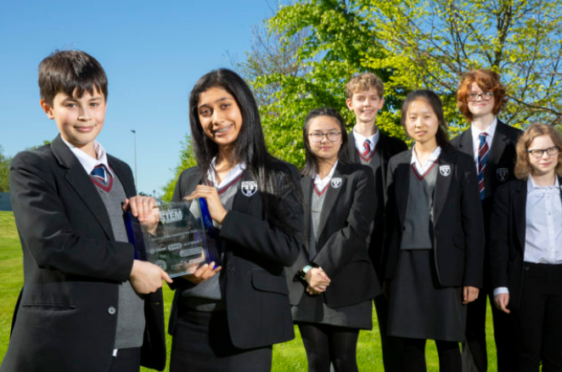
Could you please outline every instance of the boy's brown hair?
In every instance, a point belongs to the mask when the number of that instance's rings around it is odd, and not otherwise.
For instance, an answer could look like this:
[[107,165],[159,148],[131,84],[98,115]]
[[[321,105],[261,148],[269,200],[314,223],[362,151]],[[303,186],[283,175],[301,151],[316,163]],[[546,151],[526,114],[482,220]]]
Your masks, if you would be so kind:
[[104,94],[105,101],[107,100],[108,92],[107,87],[108,83],[106,74],[99,62],[93,57],[82,51],[56,51],[44,59],[39,66],[39,85],[41,98],[48,104],[52,106],[54,98],[57,94],[62,92],[71,97],[76,93],[79,98],[86,91],[93,95],[95,89]]
[[351,79],[346,85],[345,87],[347,99],[352,99],[354,93],[367,91],[371,88],[374,88],[379,96],[379,98],[383,98],[384,92],[384,86],[382,80],[372,72],[354,75]]
[[494,96],[494,102],[493,113],[496,117],[506,101],[506,92],[505,87],[501,84],[499,74],[489,70],[482,69],[478,70],[472,70],[461,79],[457,93],[457,104],[458,108],[465,118],[470,122],[474,119],[468,107],[468,96],[472,83],[476,83],[484,92],[493,92]]
[[529,155],[527,151],[535,138],[540,136],[547,135],[550,137],[555,146],[559,146],[558,163],[555,170],[558,175],[562,177],[562,150],[562,136],[556,128],[552,126],[543,124],[535,123],[528,127],[524,134],[519,139],[516,146],[516,150],[517,158],[514,170],[515,176],[519,179],[527,179],[531,171],[531,166],[529,160]]

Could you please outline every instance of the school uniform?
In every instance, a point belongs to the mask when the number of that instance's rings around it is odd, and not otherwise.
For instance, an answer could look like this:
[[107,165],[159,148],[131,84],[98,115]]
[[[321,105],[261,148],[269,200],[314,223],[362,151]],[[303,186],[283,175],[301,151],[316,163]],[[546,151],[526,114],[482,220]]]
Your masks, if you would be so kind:
[[[484,216],[485,236],[485,245],[489,244],[492,225],[490,217],[497,187],[515,178],[513,170],[516,158],[516,144],[523,131],[504,124],[500,119],[495,119],[491,126],[485,131],[481,131],[472,126],[451,141],[452,145],[457,149],[473,157],[477,170],[478,166],[479,134],[486,133],[486,143],[489,149],[485,168],[483,172],[484,192],[481,201]],[[468,311],[466,343],[463,344],[463,372],[478,371],[483,372],[487,370],[487,354],[485,329],[487,296],[490,295],[493,303],[492,289],[490,283],[490,269],[488,248],[485,248],[484,283],[483,289],[477,300],[468,306]],[[494,333],[497,350],[498,372],[510,372],[514,369],[512,356],[513,344],[513,335],[511,331],[510,321],[506,314],[496,309],[492,304],[492,310],[494,325]]]
[[[368,256],[368,240],[372,226],[374,210],[369,207],[373,202],[373,173],[365,166],[337,162],[332,171],[322,182],[309,176],[302,177],[301,182],[306,209],[304,218],[305,248],[295,264],[287,270],[293,308],[293,320],[298,323],[303,322],[361,329],[372,329],[372,317],[370,300],[381,293],[380,285]],[[307,265],[322,268],[332,281],[325,292],[316,296],[309,295],[305,290],[308,284],[299,277],[298,271]]]
[[495,294],[509,293],[508,307],[512,312],[507,315],[513,323],[515,343],[514,371],[538,371],[541,360],[544,371],[562,371],[562,321],[560,317],[562,310],[562,199],[560,188],[562,177],[557,177],[555,186],[537,187],[531,177],[527,180],[515,180],[497,189],[492,216],[495,225],[491,231],[490,251],[492,270],[492,284],[495,288]]
[[[389,159],[393,156],[403,151],[407,150],[407,146],[402,140],[385,135],[379,131],[368,139],[352,130],[348,134],[348,158],[354,163],[367,165],[372,169],[374,176],[374,189],[375,193],[372,207],[374,211],[374,228],[370,237],[369,255],[380,284],[384,279],[384,275],[386,260],[383,247],[385,231],[384,207],[386,196],[386,179]],[[392,337],[387,337],[388,301],[385,296],[377,296],[374,300],[380,334],[385,372],[399,372],[403,371],[402,362],[402,343],[400,339]],[[366,151],[365,140],[370,140],[370,151]]]
[[[301,249],[302,207],[299,201],[298,190],[288,186],[289,178],[298,181],[298,172],[293,166],[280,162],[275,165],[277,173],[276,184],[283,193],[278,202],[277,211],[265,210],[262,193],[248,171],[243,170],[226,185],[219,185],[221,201],[228,212],[217,233],[224,249],[224,258],[221,272],[213,278],[216,282],[209,281],[194,285],[183,278],[175,278],[173,286],[175,294],[170,317],[169,332],[174,337],[172,350],[171,371],[268,371],[271,366],[271,345],[291,340],[294,336],[284,267],[293,264]],[[180,176],[173,198],[176,202],[188,195],[202,182],[208,183],[208,175],[202,176],[200,169],[196,167],[185,170]],[[285,218],[291,232],[286,232],[274,226],[268,219],[274,213]],[[196,288],[208,284],[208,288]]]
[[430,339],[449,341],[463,341],[465,309],[462,305],[462,287],[469,286],[480,288],[482,284],[483,242],[484,231],[481,208],[478,202],[478,191],[475,186],[475,170],[470,158],[455,150],[437,148],[426,164],[426,169],[420,169],[413,163],[413,149],[400,153],[389,161],[387,193],[388,197],[387,214],[389,233],[385,242],[388,255],[386,278],[390,286],[389,300],[390,308],[388,335],[405,338]]
[[134,247],[129,243],[125,232],[121,204],[125,198],[136,195],[132,173],[126,164],[109,155],[104,155],[107,159],[106,165],[111,175],[104,190],[100,189],[71,148],[59,135],[51,144],[32,151],[21,152],[11,162],[10,185],[14,213],[23,251],[24,285],[15,311],[10,344],[0,370],[4,372],[15,371],[108,371],[117,359],[130,361],[138,367],[140,361],[146,367],[163,370],[166,357],[162,296],[161,290],[145,296],[138,296],[128,281],[134,260]]

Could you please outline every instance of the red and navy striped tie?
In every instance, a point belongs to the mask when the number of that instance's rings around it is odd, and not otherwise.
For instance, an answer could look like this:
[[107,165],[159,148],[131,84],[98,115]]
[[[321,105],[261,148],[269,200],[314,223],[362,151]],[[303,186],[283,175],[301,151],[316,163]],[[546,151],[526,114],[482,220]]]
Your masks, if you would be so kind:
[[366,139],[364,142],[364,147],[365,149],[362,155],[364,156],[362,157],[368,157],[368,156],[371,152],[371,143],[369,139]]
[[478,151],[478,177],[480,197],[483,201],[485,197],[485,189],[484,174],[486,166],[489,149],[486,139],[488,135],[486,132],[482,132],[479,136],[480,143]]

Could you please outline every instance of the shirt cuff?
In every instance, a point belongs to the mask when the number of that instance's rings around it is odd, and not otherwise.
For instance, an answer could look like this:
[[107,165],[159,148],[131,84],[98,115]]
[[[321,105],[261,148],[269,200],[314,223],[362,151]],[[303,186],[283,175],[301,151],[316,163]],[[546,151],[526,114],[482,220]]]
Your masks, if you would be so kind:
[[493,293],[494,297],[500,294],[504,294],[505,293],[509,294],[509,291],[507,287],[499,287],[495,289]]

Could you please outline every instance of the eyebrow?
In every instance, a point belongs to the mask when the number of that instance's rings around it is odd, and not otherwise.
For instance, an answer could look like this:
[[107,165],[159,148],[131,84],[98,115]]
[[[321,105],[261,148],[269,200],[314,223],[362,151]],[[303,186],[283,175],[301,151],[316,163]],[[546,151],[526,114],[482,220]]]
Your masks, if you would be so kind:
[[[232,98],[228,97],[222,97],[218,99],[213,103],[217,103],[227,100],[233,100]],[[204,103],[197,107],[200,108],[206,106],[208,106],[208,104]]]

